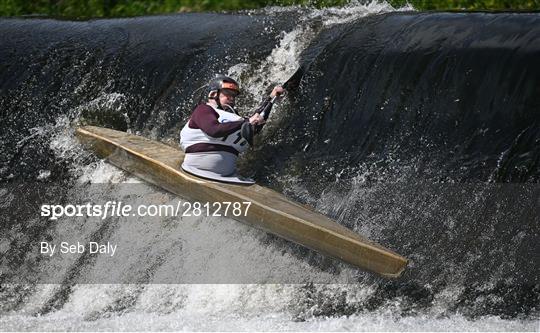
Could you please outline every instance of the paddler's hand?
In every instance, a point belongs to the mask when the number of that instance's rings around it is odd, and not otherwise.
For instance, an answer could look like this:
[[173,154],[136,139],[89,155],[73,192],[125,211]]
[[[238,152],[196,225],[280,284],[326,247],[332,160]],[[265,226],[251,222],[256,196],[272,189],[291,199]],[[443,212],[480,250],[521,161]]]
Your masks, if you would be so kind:
[[249,118],[249,123],[253,125],[261,125],[265,123],[265,121],[263,117],[258,113],[256,113]]
[[273,98],[277,96],[280,96],[284,94],[285,90],[282,86],[278,85],[279,86],[274,87],[270,95],[271,98]]

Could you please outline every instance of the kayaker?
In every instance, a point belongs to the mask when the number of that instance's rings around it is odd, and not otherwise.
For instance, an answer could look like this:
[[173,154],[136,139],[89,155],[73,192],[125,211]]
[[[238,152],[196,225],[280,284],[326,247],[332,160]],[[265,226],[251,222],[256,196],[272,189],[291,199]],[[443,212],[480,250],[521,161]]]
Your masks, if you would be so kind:
[[[186,171],[199,170],[205,171],[204,175],[212,178],[212,175],[225,177],[236,175],[236,162],[239,154],[247,150],[251,143],[252,135],[260,130],[265,122],[265,118],[257,112],[249,118],[238,115],[235,109],[235,99],[240,93],[239,84],[232,78],[223,75],[219,75],[208,83],[206,91],[206,101],[196,106],[190,118],[180,132],[180,144],[186,154],[182,166]],[[274,97],[284,93],[284,88],[280,86],[275,86],[270,95],[262,104],[257,111],[263,110]]]

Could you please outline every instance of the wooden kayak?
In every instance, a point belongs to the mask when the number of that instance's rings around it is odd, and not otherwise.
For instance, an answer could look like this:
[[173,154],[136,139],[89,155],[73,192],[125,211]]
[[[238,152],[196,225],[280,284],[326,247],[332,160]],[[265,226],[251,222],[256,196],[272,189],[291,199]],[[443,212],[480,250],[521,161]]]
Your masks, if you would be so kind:
[[142,137],[115,130],[91,126],[77,128],[76,134],[80,141],[95,152],[100,157],[105,158],[112,164],[162,188],[189,200],[198,201],[202,203],[225,202],[252,202],[245,216],[228,216],[319,252],[342,260],[357,267],[374,272],[386,277],[400,277],[409,260],[396,253],[370,241],[325,216],[288,199],[280,193],[258,185],[241,185],[222,183],[199,178],[181,170],[180,166],[184,157],[184,152],[167,145]]

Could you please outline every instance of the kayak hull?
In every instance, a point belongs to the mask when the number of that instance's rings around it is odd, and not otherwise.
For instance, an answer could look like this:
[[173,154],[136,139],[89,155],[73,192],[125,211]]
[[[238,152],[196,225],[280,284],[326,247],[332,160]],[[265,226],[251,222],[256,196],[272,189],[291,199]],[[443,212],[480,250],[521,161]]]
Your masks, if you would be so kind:
[[325,216],[297,203],[292,202],[280,193],[258,185],[241,185],[222,183],[200,178],[185,172],[180,168],[184,156],[183,152],[167,145],[138,136],[114,130],[91,126],[77,128],[76,134],[80,141],[95,152],[99,156],[107,159],[110,163],[147,181],[189,200],[204,202],[252,202],[246,215],[229,217],[302,245],[321,253],[335,257],[360,268],[391,278],[399,277],[406,268],[408,260],[394,252],[368,240]]

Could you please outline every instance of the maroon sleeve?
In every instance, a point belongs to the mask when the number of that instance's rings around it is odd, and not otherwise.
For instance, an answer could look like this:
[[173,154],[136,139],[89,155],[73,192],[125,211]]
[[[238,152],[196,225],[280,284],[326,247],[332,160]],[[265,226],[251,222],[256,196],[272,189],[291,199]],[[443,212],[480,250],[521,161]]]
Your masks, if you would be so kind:
[[200,129],[207,134],[212,137],[218,138],[226,136],[231,134],[240,129],[245,120],[241,120],[232,122],[220,123],[218,120],[219,116],[217,112],[211,107],[207,105],[201,104],[195,108],[193,113],[189,122],[189,128]]

